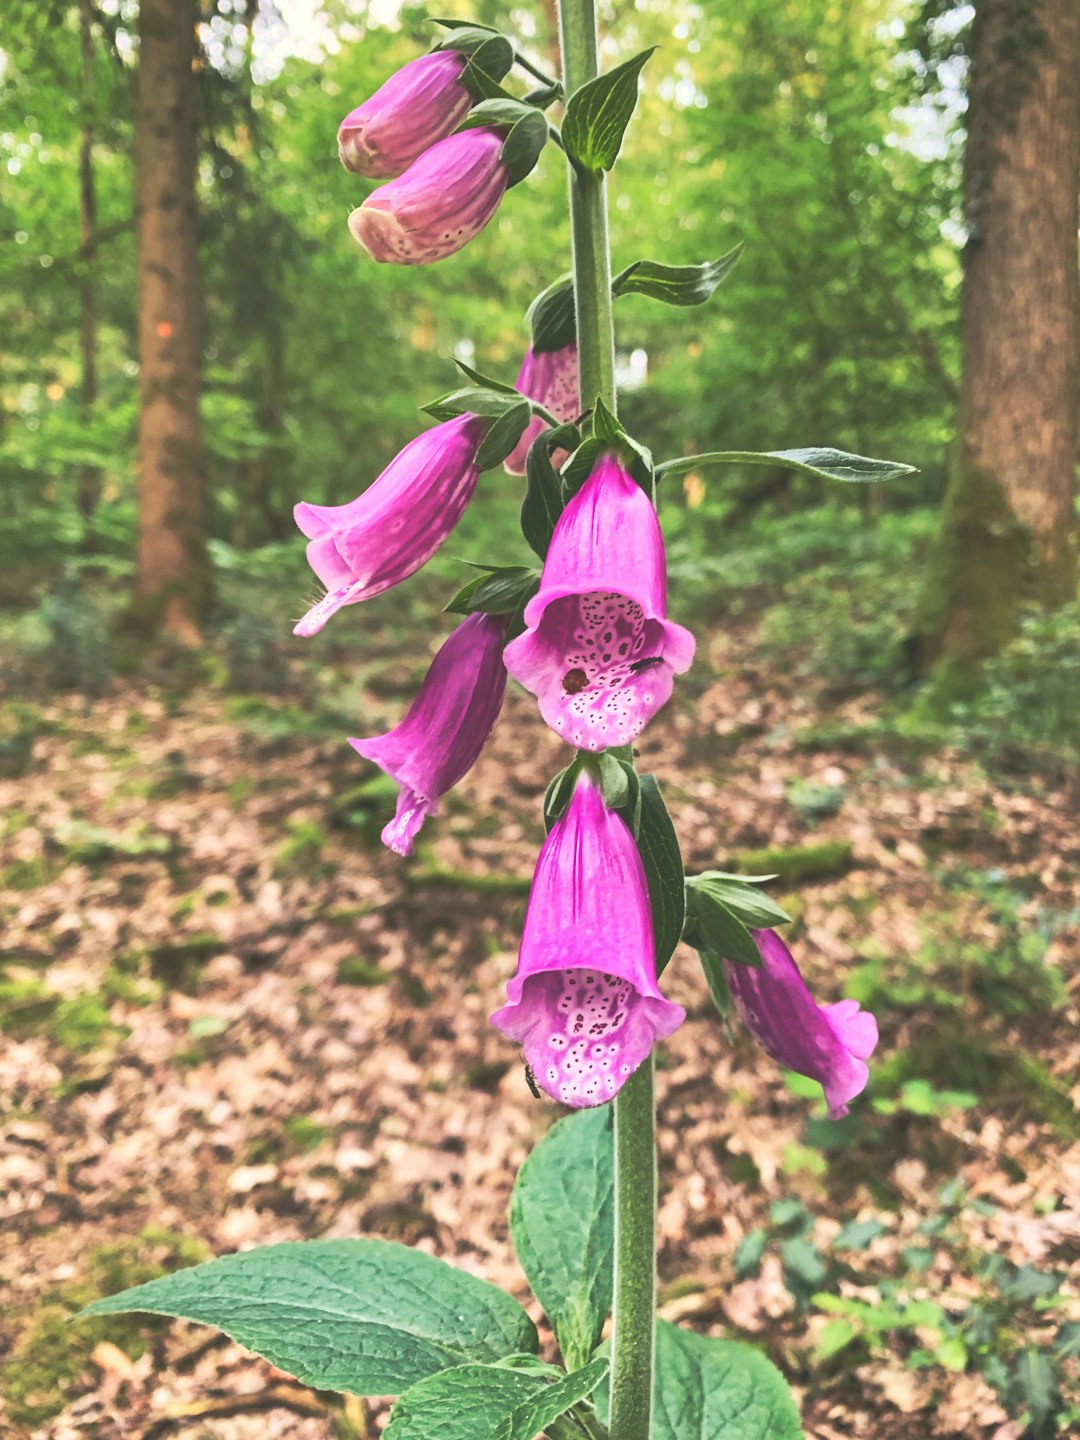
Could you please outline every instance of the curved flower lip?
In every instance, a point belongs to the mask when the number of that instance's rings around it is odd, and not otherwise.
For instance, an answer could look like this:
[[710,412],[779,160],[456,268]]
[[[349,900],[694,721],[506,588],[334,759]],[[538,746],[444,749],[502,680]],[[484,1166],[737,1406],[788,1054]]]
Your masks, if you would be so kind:
[[426,817],[437,813],[439,797],[458,783],[476,762],[499,716],[505,692],[506,672],[501,658],[506,618],[475,613],[458,625],[437,652],[416,696],[401,722],[384,735],[348,741],[356,751],[377,765],[399,785],[401,791],[395,816],[382,832],[382,841],[398,854],[410,855],[415,837]]
[[774,1061],[822,1084],[831,1120],[848,1114],[848,1102],[864,1090],[870,1074],[866,1061],[878,1042],[878,1026],[873,1014],[862,1011],[857,1001],[849,999],[821,1007],[814,1001],[787,946],[773,930],[750,931],[763,960],[760,969],[725,960],[725,972],[734,1002],[751,1032]]
[[507,987],[507,1003],[491,1017],[493,1025],[521,1043],[539,1084],[555,1099],[576,1107],[600,1104],[613,1097],[650,1051],[655,1040],[669,1036],[685,1018],[685,1010],[662,995],[656,981],[655,950],[647,884],[641,859],[630,831],[618,815],[607,810],[593,780],[583,772],[564,815],[554,825],[541,850],[528,903],[517,972]]
[[[526,352],[515,385],[519,393],[543,406],[561,422],[572,422],[581,413],[578,346],[575,342],[558,350],[537,352],[530,347]],[[517,445],[503,463],[509,474],[525,474],[528,452],[532,444],[547,426],[539,416],[534,416],[523,433]],[[561,466],[568,452],[557,449],[551,457],[556,470]]]
[[524,609],[526,631],[508,645],[504,656],[510,674],[535,695],[545,722],[571,744],[593,752],[633,741],[672,693],[675,675],[689,668],[696,646],[691,632],[666,618],[666,562],[660,524],[648,498],[612,455],[604,455],[559,518],[547,554],[539,590]]
[[479,478],[475,455],[487,429],[487,421],[467,413],[433,427],[410,442],[360,496],[345,505],[331,506],[300,502],[293,511],[297,525],[308,538],[307,560],[329,592],[295,625],[293,634],[306,637],[317,633],[334,613],[345,605],[368,599],[402,582],[418,570],[446,540],[466,508]]
[[371,178],[389,178],[399,176],[426,150],[453,131],[471,108],[471,98],[462,78],[468,60],[461,52],[446,50],[432,52],[407,63],[343,120],[338,132],[339,157],[349,171]]
[[350,232],[377,262],[411,265],[433,263],[457,252],[478,235],[494,216],[509,182],[509,174],[500,157],[504,141],[501,133],[489,127],[479,127],[450,135],[429,148],[399,177],[373,191],[349,217]]

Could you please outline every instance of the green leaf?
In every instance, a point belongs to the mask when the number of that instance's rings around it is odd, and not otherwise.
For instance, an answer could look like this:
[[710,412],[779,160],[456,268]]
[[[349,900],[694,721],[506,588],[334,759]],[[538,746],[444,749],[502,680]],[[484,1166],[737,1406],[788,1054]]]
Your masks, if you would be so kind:
[[476,386],[448,392],[422,408],[422,412],[430,415],[437,420],[442,421],[466,413],[497,419],[522,405],[522,397],[511,389],[491,389],[486,386]]
[[519,184],[533,169],[548,139],[548,122],[540,110],[526,107],[527,113],[518,120],[509,133],[500,152],[500,159],[510,175],[509,187]]
[[176,1272],[90,1304],[83,1314],[109,1314],[141,1311],[184,1318],[215,1326],[238,1342],[315,1388],[379,1395],[398,1394],[416,1382],[452,1366],[493,1361],[517,1352],[537,1350],[536,1330],[517,1302],[490,1284],[419,1251],[380,1239],[289,1242],[257,1248]]
[[530,448],[526,460],[526,485],[521,511],[521,528],[527,542],[542,561],[545,557],[557,522],[563,510],[562,483],[552,464],[550,456],[553,449],[568,442],[563,448],[575,449],[574,440],[578,432],[572,427],[559,426],[556,430],[544,430]]
[[562,127],[562,139],[568,157],[580,168],[594,171],[611,170],[618,155],[626,128],[636,106],[639,74],[656,47],[651,47],[606,74],[588,82],[569,97]]
[[522,120],[532,114],[539,113],[516,99],[499,97],[485,100],[476,105],[457,127],[456,133],[479,127],[500,127],[510,131]]
[[525,316],[531,328],[531,345],[534,352],[546,352],[562,349],[576,339],[575,310],[572,274],[567,273],[534,298]]
[[511,1199],[510,1224],[514,1247],[532,1289],[553,1326],[568,1368],[582,1367],[595,1348],[611,1308],[614,1243],[614,1168],[611,1106],[577,1112],[557,1121],[520,1168]]
[[670,475],[685,473],[709,464],[751,464],[791,470],[821,479],[836,480],[852,483],[877,483],[918,472],[912,465],[869,458],[829,448],[810,448],[784,451],[768,452],[723,451],[681,458],[662,463],[656,470],[657,479]]
[[720,957],[759,968],[763,962],[756,945],[746,925],[709,888],[700,884],[700,877],[694,877],[686,884],[686,900],[688,915],[688,943],[706,947]]
[[1016,1393],[1028,1412],[1031,1434],[1040,1438],[1054,1434],[1050,1424],[1058,1408],[1060,1396],[1057,1379],[1052,1361],[1045,1350],[1033,1346],[1024,1350],[1013,1363],[1012,1378]]
[[476,464],[481,471],[499,466],[516,446],[531,418],[531,408],[528,401],[522,400],[506,409],[494,421],[477,451]]
[[538,572],[521,566],[495,567],[469,581],[444,608],[444,613],[468,615],[477,612],[499,615],[511,615],[523,606],[535,591],[539,582]]
[[394,1406],[385,1434],[386,1440],[532,1440],[562,1414],[589,1395],[607,1375],[609,1366],[607,1357],[599,1357],[584,1368],[555,1380],[538,1370],[488,1365],[467,1365],[429,1377],[407,1391]]
[[[656,1321],[656,1365],[654,1381],[654,1413],[650,1440],[804,1440],[798,1413],[788,1385],[777,1368],[755,1348],[744,1343],[701,1336],[663,1320]],[[596,1408],[605,1424],[610,1410],[606,1386],[596,1396]]]
[[549,832],[557,819],[563,814],[570,800],[576,780],[581,768],[581,759],[575,759],[571,764],[557,774],[550,783],[545,794],[543,810],[546,831]]
[[727,1023],[732,1009],[732,1000],[723,963],[723,958],[692,934],[687,934],[685,938],[697,951],[700,959],[712,1000],[722,1020]]
[[612,297],[630,294],[641,294],[673,306],[688,307],[705,303],[734,267],[742,253],[744,247],[742,242],[720,258],[697,265],[673,266],[650,260],[638,260],[616,275],[612,285]]
[[662,972],[681,937],[685,916],[685,885],[683,864],[676,833],[654,775],[641,775],[640,782],[641,818],[637,841],[645,869],[651,902],[658,975]]
[[[503,35],[489,35],[469,52],[466,66],[461,78],[474,101],[481,102],[492,99],[512,99],[499,83],[509,70],[513,62],[513,46]],[[462,48],[460,40],[456,37],[439,48],[445,49]],[[478,35],[484,32],[477,30]]]
[[455,359],[454,364],[477,386],[485,390],[493,391],[497,394],[513,397],[515,403],[521,399],[520,393],[511,385],[480,373],[459,359]]
[[775,901],[746,881],[719,871],[707,871],[688,879],[688,884],[704,892],[722,904],[746,926],[754,929],[773,928],[781,924],[790,923],[790,917]]
[[564,500],[569,501],[585,482],[605,448],[604,443],[594,436],[587,436],[564,467],[562,473]]
[[655,490],[653,478],[653,462],[651,452],[646,447],[629,435],[619,421],[598,396],[592,410],[592,425],[594,437],[604,449],[616,452],[634,479],[655,505]]

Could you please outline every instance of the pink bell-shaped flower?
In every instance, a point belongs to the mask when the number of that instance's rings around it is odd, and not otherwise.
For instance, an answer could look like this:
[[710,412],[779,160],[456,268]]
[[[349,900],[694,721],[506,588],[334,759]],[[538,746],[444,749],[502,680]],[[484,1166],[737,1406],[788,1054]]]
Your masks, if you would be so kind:
[[339,155],[344,166],[352,172],[371,178],[399,177],[425,150],[452,133],[471,108],[471,97],[462,79],[467,63],[466,55],[449,49],[435,51],[408,62],[342,121],[338,134]]
[[326,506],[302,502],[293,509],[297,525],[308,538],[307,560],[328,592],[294,627],[294,634],[307,637],[317,633],[340,607],[370,598],[404,581],[424,565],[451,534],[473,494],[479,475],[476,456],[489,422],[467,413],[442,423],[413,439],[359,497],[346,505]]
[[611,454],[605,454],[558,519],[546,557],[539,590],[524,609],[526,631],[506,647],[505,658],[509,673],[537,697],[542,718],[570,744],[593,752],[632,742],[672,693],[674,675],[689,668],[696,643],[687,629],[666,619],[666,558],[658,517],[647,496]]
[[621,816],[606,809],[599,789],[586,773],[581,773],[565,814],[555,823],[540,852],[528,904],[517,972],[507,986],[508,1002],[490,1018],[504,1034],[520,1042],[537,1082],[552,1098],[579,1109],[610,1100],[650,1052],[655,1041],[669,1036],[686,1018],[682,1007],[664,998],[657,987],[654,938],[646,876],[634,838]]
[[[578,348],[575,341],[559,350],[536,352],[530,347],[526,352],[515,386],[519,393],[543,406],[560,422],[568,423],[576,420],[581,413]],[[520,475],[525,474],[528,449],[546,427],[546,422],[535,415],[524,431],[517,445],[503,463],[508,473]],[[559,469],[567,455],[565,450],[556,450],[551,458],[554,466]]]
[[478,234],[495,215],[510,179],[500,157],[505,138],[494,128],[480,127],[453,134],[430,147],[399,177],[373,191],[349,217],[350,232],[376,261],[408,265],[432,263],[456,253]]
[[414,700],[402,721],[387,734],[349,742],[361,755],[378,765],[401,786],[396,813],[382,832],[383,843],[403,857],[412,853],[414,839],[427,816],[437,813],[439,797],[458,783],[478,759],[498,717],[505,693],[506,674],[502,659],[505,617],[475,613],[459,624],[437,652]]
[[724,960],[725,975],[734,1002],[747,1027],[775,1062],[822,1084],[831,1120],[848,1114],[848,1102],[864,1090],[870,1073],[866,1062],[879,1041],[876,1017],[860,1009],[858,1002],[848,998],[832,1005],[818,1006],[813,999],[787,946],[773,929],[750,931],[763,960],[760,968]]

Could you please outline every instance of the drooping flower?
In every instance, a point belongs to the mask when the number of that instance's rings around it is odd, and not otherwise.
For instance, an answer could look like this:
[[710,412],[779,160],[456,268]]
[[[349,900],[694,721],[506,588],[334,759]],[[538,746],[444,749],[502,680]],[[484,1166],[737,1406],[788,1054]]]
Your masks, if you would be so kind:
[[435,51],[408,62],[344,119],[338,131],[339,157],[349,171],[371,178],[386,178],[400,176],[424,151],[451,133],[470,110],[471,97],[462,79],[468,61],[462,53],[449,49]]
[[376,261],[408,265],[432,263],[456,253],[478,234],[494,216],[508,184],[510,175],[500,159],[504,137],[491,127],[478,127],[454,134],[432,145],[399,177],[373,191],[349,217],[350,232]]
[[822,1083],[830,1119],[840,1118],[848,1113],[848,1102],[865,1088],[869,1073],[866,1062],[878,1042],[878,1025],[873,1015],[861,1010],[857,1001],[849,999],[821,1007],[814,1001],[787,946],[774,930],[750,931],[763,960],[760,969],[725,960],[725,973],[735,1006],[755,1038],[778,1064]]
[[579,778],[566,811],[555,824],[541,849],[529,898],[517,972],[507,986],[508,1002],[491,1017],[493,1025],[520,1043],[538,1084],[554,1099],[577,1108],[600,1104],[612,1098],[650,1051],[655,1041],[671,1034],[685,1018],[684,1008],[662,997],[657,985],[654,938],[646,876],[633,835],[619,815],[606,809],[600,791],[585,772]]
[[476,613],[469,616],[454,630],[435,655],[416,696],[401,722],[387,734],[348,742],[363,756],[375,763],[401,786],[395,816],[382,831],[382,841],[399,855],[410,855],[416,835],[427,816],[437,813],[439,797],[458,783],[478,758],[498,718],[505,692],[506,672],[501,658],[506,618]]
[[674,675],[688,669],[696,646],[690,631],[666,619],[666,558],[658,518],[647,496],[611,454],[605,454],[558,519],[546,558],[539,590],[524,609],[526,631],[507,647],[505,657],[509,673],[538,698],[541,715],[567,742],[589,751],[630,743],[671,695]]
[[358,498],[344,505],[327,506],[301,502],[293,510],[298,527],[309,539],[307,560],[328,592],[295,626],[294,635],[313,636],[340,607],[372,597],[404,581],[428,561],[457,525],[475,488],[479,473],[475,457],[488,423],[468,413],[439,424],[412,440]]
[[[527,350],[515,384],[520,394],[541,404],[561,422],[571,422],[581,414],[578,346],[574,342],[558,350],[535,352],[531,347]],[[524,475],[529,448],[547,425],[540,417],[534,416],[524,431],[517,445],[504,462],[505,469],[511,474]],[[566,458],[567,451],[556,450],[552,456],[552,462],[558,469]]]

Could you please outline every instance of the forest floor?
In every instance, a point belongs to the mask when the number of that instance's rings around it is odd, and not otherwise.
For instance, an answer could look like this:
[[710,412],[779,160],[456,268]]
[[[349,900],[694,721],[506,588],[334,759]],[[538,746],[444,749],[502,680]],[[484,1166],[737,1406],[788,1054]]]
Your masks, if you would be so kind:
[[[319,685],[291,650],[275,697],[239,693],[167,667],[111,682],[99,697],[22,695],[0,753],[0,1317],[0,1434],[7,1436],[327,1440],[376,1434],[387,1406],[312,1392],[209,1330],[137,1316],[88,1321],[72,1317],[91,1298],[212,1254],[295,1237],[378,1235],[420,1246],[511,1289],[537,1314],[509,1245],[505,1211],[516,1168],[559,1112],[530,1094],[518,1053],[486,1022],[513,970],[527,887],[540,837],[539,797],[566,754],[521,693],[513,693],[487,752],[404,863],[377,844],[393,793],[343,741],[393,724],[419,673],[395,637],[366,634],[364,668],[329,667]],[[761,666],[744,626],[717,637],[639,744],[639,765],[661,779],[689,866],[779,870],[772,892],[793,913],[793,947],[819,1000],[854,993],[878,1013],[882,1035],[869,1090],[844,1122],[825,1121],[818,1087],[793,1082],[714,1012],[694,951],[680,947],[663,982],[689,1016],[659,1057],[661,1300],[667,1318],[762,1345],[796,1386],[809,1438],[961,1436],[1000,1440],[1060,1433],[1075,1409],[1080,1330],[1080,845],[1075,774],[991,774],[968,749],[920,745],[889,731],[874,695],[849,697]]]

